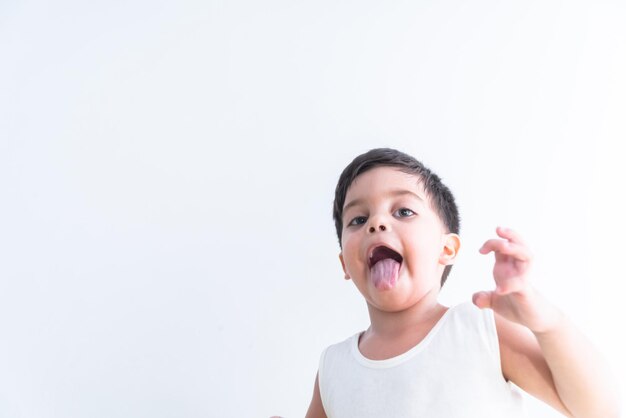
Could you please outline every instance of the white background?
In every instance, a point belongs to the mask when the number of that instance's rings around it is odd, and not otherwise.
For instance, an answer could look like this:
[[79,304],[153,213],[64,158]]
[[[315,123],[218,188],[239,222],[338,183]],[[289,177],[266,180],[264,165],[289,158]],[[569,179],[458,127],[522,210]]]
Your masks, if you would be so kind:
[[[448,305],[469,299],[474,291],[491,288],[491,257],[479,256],[478,249],[500,224],[517,228],[536,252],[536,284],[586,332],[612,364],[620,380],[626,370],[624,328],[625,172],[623,144],[626,134],[626,4],[621,1],[475,1],[179,1],[8,1],[0,4],[0,417],[232,417],[303,416],[309,402],[321,349],[368,326],[366,307],[352,283],[343,280],[330,213],[337,175],[354,156],[373,147],[391,146],[412,154],[438,173],[455,193],[462,213],[463,250],[441,297]],[[530,401],[531,417],[555,416]]]

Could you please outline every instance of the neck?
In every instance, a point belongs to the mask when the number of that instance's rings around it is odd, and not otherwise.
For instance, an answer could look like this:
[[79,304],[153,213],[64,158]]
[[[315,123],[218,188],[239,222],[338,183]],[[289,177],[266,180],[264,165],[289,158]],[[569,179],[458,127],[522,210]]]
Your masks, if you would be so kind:
[[393,312],[383,311],[369,304],[368,307],[371,325],[367,332],[381,337],[390,338],[401,336],[427,323],[436,322],[445,312],[448,309],[437,301],[437,294],[432,295],[428,294],[417,303],[409,308],[399,311]]

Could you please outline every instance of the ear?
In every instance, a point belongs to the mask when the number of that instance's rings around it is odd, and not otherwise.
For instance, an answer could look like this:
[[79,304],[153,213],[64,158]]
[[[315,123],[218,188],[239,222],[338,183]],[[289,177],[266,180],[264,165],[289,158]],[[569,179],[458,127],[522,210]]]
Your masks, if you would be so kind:
[[343,277],[347,280],[350,280],[351,278],[346,269],[344,260],[342,252],[339,253],[339,257],[345,276]]
[[443,248],[441,253],[439,259],[440,264],[447,265],[454,264],[455,259],[457,256],[460,249],[460,239],[459,235],[453,233],[449,233],[444,236]]

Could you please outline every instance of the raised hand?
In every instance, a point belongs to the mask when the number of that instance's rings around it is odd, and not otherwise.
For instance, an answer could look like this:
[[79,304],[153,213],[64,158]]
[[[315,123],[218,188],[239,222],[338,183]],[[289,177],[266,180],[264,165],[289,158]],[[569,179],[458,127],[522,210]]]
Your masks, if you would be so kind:
[[505,318],[525,326],[535,332],[543,332],[556,325],[559,319],[559,313],[535,290],[530,281],[530,273],[532,261],[532,254],[518,233],[509,228],[497,227],[496,232],[500,238],[488,239],[479,250],[481,254],[495,253],[495,260],[493,274],[496,286],[495,290],[479,292],[473,295],[473,301],[479,308],[490,308]]

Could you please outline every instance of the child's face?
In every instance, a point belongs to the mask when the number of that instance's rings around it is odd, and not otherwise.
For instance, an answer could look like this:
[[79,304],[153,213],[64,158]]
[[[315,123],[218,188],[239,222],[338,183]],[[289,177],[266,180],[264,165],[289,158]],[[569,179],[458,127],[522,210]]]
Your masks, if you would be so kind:
[[347,278],[352,280],[370,305],[386,311],[397,311],[409,308],[427,296],[436,299],[440,288],[441,275],[445,266],[452,263],[459,248],[459,237],[455,234],[447,233],[440,218],[432,208],[418,178],[392,167],[377,167],[358,176],[347,190],[343,214],[342,249],[340,257]]

